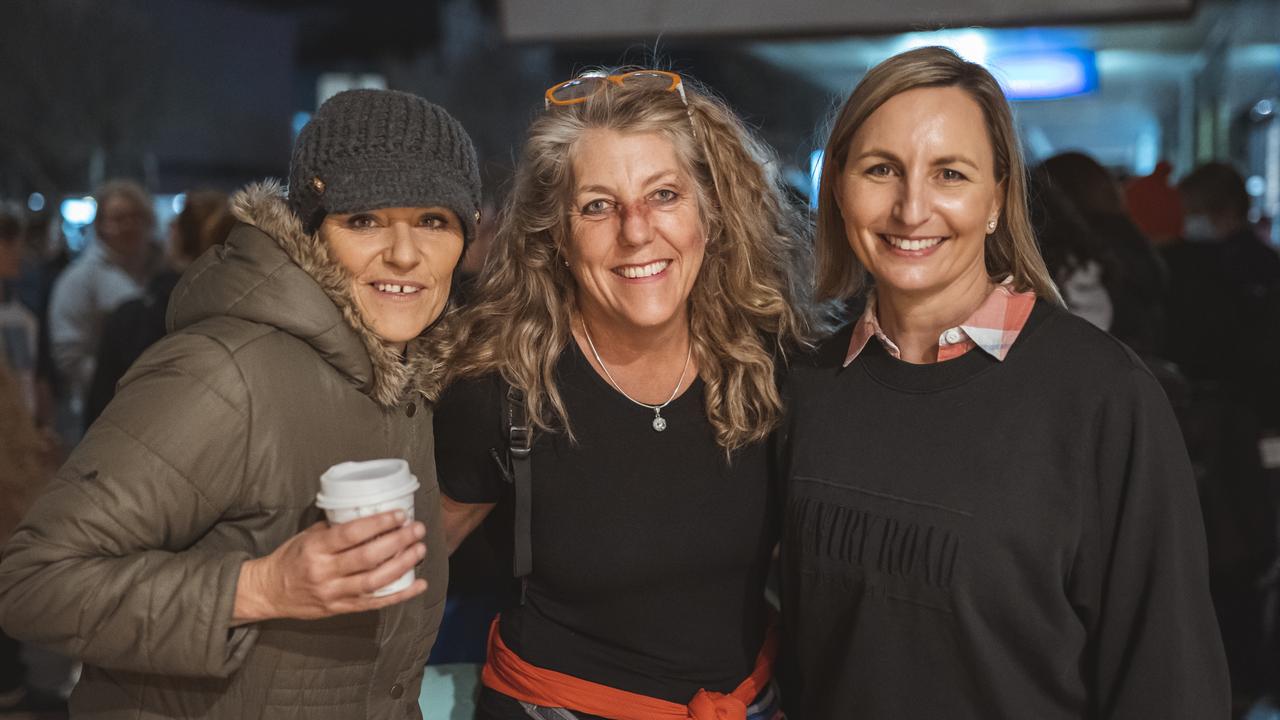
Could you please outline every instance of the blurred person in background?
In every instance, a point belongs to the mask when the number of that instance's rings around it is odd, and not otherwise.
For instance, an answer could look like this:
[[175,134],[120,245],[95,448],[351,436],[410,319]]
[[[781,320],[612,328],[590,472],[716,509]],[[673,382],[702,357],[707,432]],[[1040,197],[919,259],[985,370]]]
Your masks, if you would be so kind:
[[[14,207],[0,204],[0,547],[6,541],[40,487],[51,474],[56,443],[51,441],[51,434],[38,430],[33,418],[39,403],[36,367],[37,358],[38,322],[32,311],[18,300],[16,286],[21,272],[24,232],[22,213]],[[21,659],[22,645],[0,631],[0,713],[66,708],[65,703],[57,696],[27,685],[27,669]]]
[[1081,152],[1066,152],[1047,159],[1040,165],[1054,192],[1060,193],[1068,200],[1096,238],[1092,243],[1103,248],[1115,261],[1104,268],[1102,280],[1109,293],[1113,307],[1113,322],[1107,330],[1139,354],[1156,354],[1163,347],[1166,319],[1165,301],[1167,286],[1166,272],[1162,262],[1149,241],[1128,216],[1119,185],[1111,174],[1093,158]]
[[47,211],[26,215],[23,249],[23,266],[22,275],[17,284],[19,301],[36,316],[38,327],[36,362],[37,407],[34,414],[37,425],[54,433],[76,436],[79,432],[78,419],[73,423],[67,412],[69,403],[59,403],[61,385],[52,355],[48,321],[50,299],[54,283],[72,260],[60,229],[57,212]]
[[1063,309],[1028,220],[1026,177],[1011,108],[990,71],[934,46],[896,55],[869,71],[839,111],[825,153],[818,213],[819,298],[861,297],[865,308],[852,325],[825,342],[812,362],[793,364],[787,380],[788,417],[780,436],[788,490],[782,543],[783,699],[789,716],[805,720],[1180,718],[1186,720],[1225,720],[1230,710],[1227,671],[1209,594],[1204,540],[1194,481],[1173,414],[1160,387],[1137,356],[1116,339]]
[[[463,320],[456,377],[436,408],[435,434],[448,541],[452,549],[498,504],[514,506],[517,568],[525,587],[492,624],[477,717],[485,720],[701,718],[777,718],[779,701],[772,685],[774,634],[763,590],[778,531],[779,499],[765,442],[783,413],[776,380],[789,353],[806,346],[822,326],[810,297],[811,255],[799,217],[782,192],[771,154],[724,104],[672,72],[639,70],[611,75],[590,73],[549,88],[545,111],[530,128],[507,209]],[[513,439],[533,435],[523,461]]]
[[[1185,212],[1184,240],[1162,248],[1170,273],[1170,317],[1177,331],[1168,336],[1168,355],[1191,379],[1194,401],[1191,432],[1199,435],[1205,449],[1201,483],[1210,549],[1212,587],[1239,705],[1271,687],[1274,693],[1280,668],[1263,650],[1264,605],[1258,581],[1277,559],[1276,492],[1264,467],[1259,441],[1280,431],[1280,372],[1276,371],[1280,348],[1280,257],[1257,237],[1248,217],[1250,201],[1242,176],[1228,163],[1212,162],[1197,167],[1177,184]],[[1272,608],[1273,620],[1280,617],[1280,608]]]
[[0,206],[0,365],[6,366],[12,381],[17,383],[27,415],[35,414],[37,407],[37,362],[38,322],[34,313],[18,299],[16,284],[21,274],[23,255],[23,219],[21,213],[7,206]]
[[1102,330],[1110,331],[1114,320],[1114,308],[1106,281],[1117,277],[1117,260],[1098,235],[1092,232],[1069,199],[1055,189],[1044,168],[1036,168],[1029,175],[1028,193],[1030,217],[1045,265],[1061,292],[1068,309]]
[[55,281],[50,301],[48,322],[52,356],[62,384],[61,391],[68,400],[76,419],[83,418],[84,404],[94,373],[98,348],[102,337],[102,325],[107,315],[125,301],[142,296],[149,281],[164,265],[163,252],[153,238],[155,218],[151,197],[137,184],[128,180],[110,180],[95,192],[96,210],[93,239],[85,249]]
[[[74,717],[129,720],[172,718],[417,718],[424,663],[436,635],[448,579],[428,404],[437,397],[445,360],[438,350],[454,321],[447,309],[454,269],[473,232],[481,194],[475,151],[465,130],[446,111],[414,95],[386,90],[354,90],[336,94],[319,108],[294,142],[287,198],[275,182],[249,186],[233,200],[239,223],[226,243],[196,260],[172,294],[168,334],[144,353],[121,382],[119,392],[15,530],[0,559],[0,625],[13,636],[79,657],[85,669],[69,701]],[[413,520],[402,511],[386,512],[330,526],[315,501],[321,474],[336,463],[387,457],[404,458],[418,479]],[[372,594],[418,566],[410,587],[384,597]]]
[[1248,217],[1250,203],[1243,177],[1228,163],[1210,162],[1195,169],[1177,184],[1186,213],[1184,241],[1166,249],[1165,255],[1173,277],[1171,316],[1180,327],[1196,327],[1196,332],[1179,332],[1169,338],[1170,355],[1194,379],[1223,380],[1238,387],[1241,398],[1250,401],[1265,424],[1280,427],[1280,373],[1274,372],[1280,351],[1280,257],[1258,237]]
[[86,400],[84,423],[86,428],[94,422],[114,395],[116,385],[131,365],[146,349],[165,335],[165,316],[170,296],[183,271],[209,248],[224,242],[234,224],[226,193],[211,190],[189,192],[182,210],[171,225],[166,266],[151,279],[142,297],[126,301],[108,315],[103,324],[93,377]]
[[[0,549],[5,544],[38,493],[53,473],[56,467],[48,436],[36,428],[27,403],[24,390],[4,363],[0,363]],[[56,695],[27,685],[27,669],[22,660],[20,643],[0,630],[0,714],[65,710],[66,702]],[[6,261],[0,256],[0,267]],[[6,250],[0,246],[0,254]]]

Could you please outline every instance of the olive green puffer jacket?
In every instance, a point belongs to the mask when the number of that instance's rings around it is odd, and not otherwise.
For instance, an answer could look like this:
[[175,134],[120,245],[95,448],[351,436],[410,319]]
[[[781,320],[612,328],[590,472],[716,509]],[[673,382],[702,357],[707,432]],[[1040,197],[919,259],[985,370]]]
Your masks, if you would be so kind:
[[[411,342],[406,364],[381,344],[354,309],[343,270],[331,262],[317,238],[304,235],[273,186],[257,186],[238,194],[234,206],[242,223],[222,248],[209,252],[187,271],[168,308],[171,333],[144,355],[126,375],[116,396],[4,548],[0,569],[0,625],[11,635],[83,659],[86,668],[71,700],[73,718],[415,718],[425,659],[438,631],[446,589],[447,553],[440,524],[431,414],[417,379],[435,377],[425,338]],[[388,609],[313,621],[271,621],[229,628],[241,562],[267,554],[323,516],[313,503],[320,473],[339,461],[405,457],[420,482],[415,511],[428,528],[426,558],[416,571],[430,582],[427,593]]]

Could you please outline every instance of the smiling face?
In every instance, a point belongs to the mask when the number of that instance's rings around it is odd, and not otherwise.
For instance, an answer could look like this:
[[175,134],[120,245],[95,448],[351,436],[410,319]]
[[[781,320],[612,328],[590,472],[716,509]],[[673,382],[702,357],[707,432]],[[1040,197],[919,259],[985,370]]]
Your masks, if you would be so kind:
[[672,142],[655,133],[622,134],[611,130],[587,130],[576,143],[572,160],[575,185],[571,202],[569,242],[563,253],[577,285],[577,304],[592,326],[623,334],[666,328],[687,322],[687,302],[704,258],[705,241],[694,181],[678,159]]
[[966,91],[953,87],[915,88],[892,97],[872,113],[852,137],[836,193],[848,240],[856,256],[876,280],[877,292],[884,295],[936,296],[954,298],[958,305],[968,301],[970,294],[985,293],[989,282],[985,264],[985,239],[999,219],[1003,196],[1003,183],[996,173],[993,151],[982,110]]
[[440,315],[449,295],[453,271],[464,249],[462,224],[452,211],[442,208],[390,208],[351,214],[327,216],[319,229],[320,237],[328,244],[332,258],[350,272],[352,280],[352,296],[361,315],[383,341],[402,352],[406,343],[417,336]]

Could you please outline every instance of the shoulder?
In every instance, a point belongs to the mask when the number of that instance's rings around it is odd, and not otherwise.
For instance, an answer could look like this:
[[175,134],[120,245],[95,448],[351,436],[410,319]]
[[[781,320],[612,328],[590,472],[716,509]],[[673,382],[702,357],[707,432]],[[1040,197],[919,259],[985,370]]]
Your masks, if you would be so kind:
[[1118,339],[1065,309],[1040,299],[1023,338],[1016,342],[1010,353],[1010,360],[1022,355],[1018,362],[1026,362],[1035,367],[1038,375],[1071,385],[1098,388],[1108,391],[1132,385],[1135,378],[1156,382],[1147,366],[1137,354]]
[[853,329],[852,323],[840,327],[809,350],[788,356],[786,371],[788,377],[833,371],[842,367],[848,351]]
[[229,317],[220,317],[204,321],[165,336],[145,351],[121,381],[121,390],[134,383],[147,383],[158,381],[189,382],[203,386],[237,408],[246,407],[249,401],[247,376],[265,370],[254,366],[260,364],[245,357],[245,350],[256,343],[269,342],[273,339],[299,342],[272,327]]
[[91,259],[83,255],[74,260],[63,269],[53,281],[50,299],[51,303],[65,302],[69,298],[74,297],[78,298],[86,295],[88,290],[87,284],[96,271],[92,266]]
[[488,373],[456,380],[443,390],[433,409],[437,436],[449,435],[463,428],[474,429],[491,426],[499,428],[505,384],[497,373]]

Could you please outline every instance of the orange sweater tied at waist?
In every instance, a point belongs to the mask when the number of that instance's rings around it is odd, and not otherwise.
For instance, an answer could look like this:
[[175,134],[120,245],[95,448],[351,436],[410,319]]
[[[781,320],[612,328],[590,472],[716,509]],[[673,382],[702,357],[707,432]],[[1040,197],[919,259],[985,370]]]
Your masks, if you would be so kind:
[[766,688],[772,677],[772,669],[777,650],[776,627],[770,626],[751,675],[729,694],[699,690],[688,706],[618,689],[529,664],[506,646],[499,634],[499,618],[495,618],[490,628],[487,660],[482,673],[482,681],[485,686],[518,700],[546,707],[557,707],[620,720],[746,720],[748,705]]

